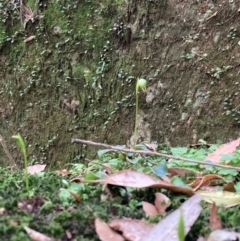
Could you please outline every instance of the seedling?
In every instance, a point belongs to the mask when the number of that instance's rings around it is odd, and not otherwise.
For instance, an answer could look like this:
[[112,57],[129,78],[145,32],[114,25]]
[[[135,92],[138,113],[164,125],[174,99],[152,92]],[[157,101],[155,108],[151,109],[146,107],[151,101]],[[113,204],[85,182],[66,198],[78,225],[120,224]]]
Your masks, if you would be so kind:
[[16,141],[22,152],[24,160],[25,170],[25,180],[26,188],[29,195],[29,180],[27,168],[28,166],[28,162],[27,158],[26,147],[24,142],[20,134],[18,134],[11,137],[17,140]]
[[147,81],[144,79],[138,79],[136,85],[136,109],[135,120],[134,135],[134,147],[136,146],[137,142],[137,132],[138,116],[138,102],[139,88],[141,88],[145,93],[146,89]]
[[178,237],[179,241],[184,241],[185,239],[185,226],[184,222],[183,213],[181,209],[180,210],[180,214],[178,224]]

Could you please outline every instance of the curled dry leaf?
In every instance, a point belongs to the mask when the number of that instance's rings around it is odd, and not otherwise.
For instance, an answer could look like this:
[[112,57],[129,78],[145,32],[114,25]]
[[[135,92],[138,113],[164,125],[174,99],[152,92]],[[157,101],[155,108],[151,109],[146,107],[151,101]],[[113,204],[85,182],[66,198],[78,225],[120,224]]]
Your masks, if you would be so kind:
[[47,236],[32,229],[26,226],[24,228],[27,233],[32,241],[54,241],[54,239]]
[[162,215],[164,215],[166,210],[171,204],[171,200],[165,195],[161,193],[155,193],[155,205],[157,209],[159,214]]
[[96,232],[98,236],[101,241],[124,241],[124,238],[120,235],[115,232],[109,227],[107,223],[98,218],[96,218],[95,221],[95,226]]
[[[190,188],[179,186],[175,186],[172,184],[167,182],[161,181],[149,175],[139,172],[132,170],[122,170],[124,171],[120,171],[108,176],[103,180],[105,184],[110,184],[120,186],[126,186],[136,188],[143,188],[150,187],[167,189],[172,191],[186,194],[187,196],[191,196],[194,194],[193,190],[189,187]],[[101,182],[101,180],[97,180],[97,182]]]
[[215,204],[214,202],[212,205],[210,217],[209,219],[210,223],[210,228],[213,230],[222,229],[222,224],[219,216],[218,215],[218,210],[216,205]]
[[[76,193],[72,191],[68,190],[70,194],[74,197],[75,201],[79,204],[81,203],[81,199],[79,195]],[[67,190],[67,189],[66,188],[66,190]]]
[[209,184],[212,180],[213,181],[221,179],[225,181],[226,180],[222,177],[218,175],[214,174],[210,174],[203,176],[203,177],[196,180],[192,183],[188,185],[191,186],[194,190],[195,191],[199,189],[199,188]]
[[231,182],[224,184],[224,186],[223,191],[234,192],[236,192],[234,185],[234,183],[232,182]]
[[205,160],[207,161],[211,161],[215,163],[219,163],[220,159],[222,154],[230,154],[234,153],[236,149],[240,144],[240,138],[239,138],[235,140],[220,146],[217,150],[207,156]]
[[109,226],[115,230],[120,231],[121,231],[123,235],[127,240],[132,241],[141,241],[143,237],[149,234],[149,233],[155,225],[151,224],[147,224],[145,221],[141,220],[132,219],[128,218],[124,218],[122,219],[116,219],[112,220]]
[[25,44],[27,42],[33,41],[31,40],[35,39],[36,36],[30,36],[24,40]]
[[38,173],[44,170],[46,166],[47,165],[42,165],[38,164],[36,165],[35,165],[27,167],[27,170],[29,174],[33,174]]
[[157,209],[153,204],[143,201],[142,204],[143,209],[146,215],[146,217],[150,217],[158,215],[158,211]]

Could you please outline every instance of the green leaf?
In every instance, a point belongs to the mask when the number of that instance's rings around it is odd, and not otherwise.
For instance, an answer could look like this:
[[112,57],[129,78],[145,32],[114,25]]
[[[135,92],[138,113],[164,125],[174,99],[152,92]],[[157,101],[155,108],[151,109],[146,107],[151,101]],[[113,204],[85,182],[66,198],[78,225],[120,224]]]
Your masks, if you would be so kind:
[[180,208],[180,213],[178,225],[178,237],[179,241],[184,241],[185,239],[185,227],[183,215],[182,211]]
[[100,178],[92,172],[88,172],[85,177],[84,179],[87,180],[96,180]]
[[234,158],[235,157],[231,154],[222,154],[220,160],[221,161],[232,161]]
[[237,176],[238,175],[238,171],[233,169],[220,168],[222,169],[218,169],[218,175],[224,175]]
[[171,183],[176,186],[183,186],[181,187],[187,186],[187,184],[183,182],[183,180],[177,176],[173,176],[171,179]]
[[113,151],[112,149],[106,149],[102,150],[99,150],[97,153],[99,158],[103,155],[105,154]]
[[234,186],[235,189],[237,194],[240,194],[240,182],[237,182]]
[[188,152],[189,148],[185,147],[178,147],[174,148],[171,148],[171,151],[174,156],[182,156]]

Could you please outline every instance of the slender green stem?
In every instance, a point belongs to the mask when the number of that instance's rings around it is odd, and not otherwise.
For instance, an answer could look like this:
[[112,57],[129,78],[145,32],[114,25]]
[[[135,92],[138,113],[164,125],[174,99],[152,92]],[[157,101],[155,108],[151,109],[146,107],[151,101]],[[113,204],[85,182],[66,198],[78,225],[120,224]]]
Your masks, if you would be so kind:
[[14,139],[16,139],[16,141],[22,152],[24,160],[25,172],[25,180],[26,188],[29,195],[29,180],[28,173],[27,169],[28,165],[27,155],[26,148],[25,144],[20,134],[13,136]]
[[137,133],[138,117],[138,92],[139,86],[137,81],[136,88],[136,107],[135,120],[134,135],[134,147],[136,146],[137,142]]

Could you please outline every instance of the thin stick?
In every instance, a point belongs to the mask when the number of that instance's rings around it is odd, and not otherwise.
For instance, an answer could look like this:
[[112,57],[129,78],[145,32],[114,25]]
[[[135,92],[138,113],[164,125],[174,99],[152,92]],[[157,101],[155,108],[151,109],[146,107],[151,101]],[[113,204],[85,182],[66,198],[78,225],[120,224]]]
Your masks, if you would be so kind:
[[13,169],[18,170],[18,167],[14,160],[9,152],[7,147],[4,141],[2,136],[0,134],[0,142],[4,151],[8,158],[11,164],[12,168]]
[[102,147],[108,149],[112,149],[113,151],[117,151],[129,153],[135,153],[139,154],[157,156],[164,157],[168,159],[173,159],[179,161],[183,161],[191,163],[196,163],[196,164],[213,166],[222,168],[231,169],[235,170],[240,171],[240,167],[236,167],[225,165],[218,164],[214,163],[199,161],[185,158],[179,157],[174,156],[161,153],[157,152],[147,151],[141,151],[129,149],[122,149],[115,146],[110,145],[102,143],[99,143],[87,140],[79,139],[72,139],[72,143],[78,143],[95,146]]

